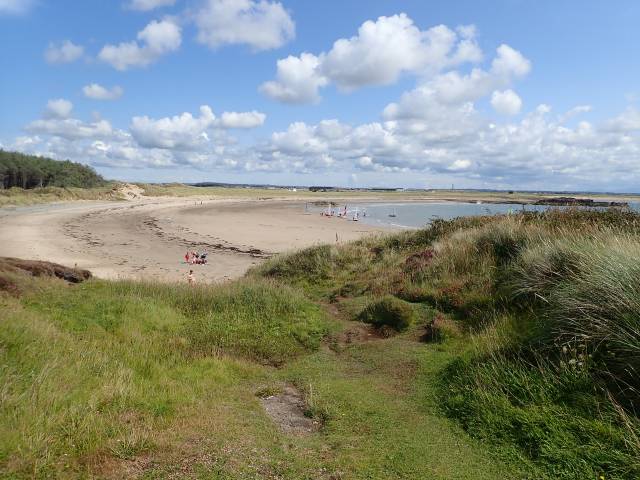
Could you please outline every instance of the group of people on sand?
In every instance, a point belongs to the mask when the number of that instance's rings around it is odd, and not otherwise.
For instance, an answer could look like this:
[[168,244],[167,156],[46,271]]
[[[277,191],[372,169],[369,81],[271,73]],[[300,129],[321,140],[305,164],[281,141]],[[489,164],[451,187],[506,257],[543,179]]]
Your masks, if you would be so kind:
[[[348,209],[347,205],[344,205],[344,209],[337,209],[335,210],[331,207],[328,208],[320,213],[321,216],[331,217],[335,216],[339,218],[348,218]],[[357,208],[353,214],[352,221],[358,221],[360,216],[366,217],[366,210],[363,209],[361,213]]]
[[205,252],[187,251],[185,255],[185,260],[187,264],[194,264],[203,265],[207,263],[207,258],[208,254]]

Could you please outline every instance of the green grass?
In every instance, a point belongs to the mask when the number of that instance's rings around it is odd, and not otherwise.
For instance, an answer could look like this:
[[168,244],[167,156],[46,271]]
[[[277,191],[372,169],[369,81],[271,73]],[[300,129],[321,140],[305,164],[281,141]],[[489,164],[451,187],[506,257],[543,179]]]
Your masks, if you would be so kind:
[[378,328],[389,327],[394,330],[399,331],[404,331],[416,322],[418,316],[413,306],[391,295],[387,295],[381,299],[369,303],[362,311],[358,318],[365,323],[371,324]]
[[109,184],[103,187],[88,188],[66,187],[50,187],[26,189],[15,187],[6,190],[0,189],[0,207],[11,206],[18,206],[77,200],[123,200],[120,196],[113,191],[114,184]]
[[[494,456],[508,463],[521,465],[532,478],[617,478],[632,479],[640,475],[640,423],[634,413],[640,400],[637,371],[640,345],[639,287],[640,216],[625,211],[555,211],[499,217],[468,218],[436,222],[432,228],[332,247],[320,258],[316,249],[275,260],[255,271],[261,275],[278,276],[281,268],[289,279],[319,301],[331,301],[351,320],[372,300],[391,295],[439,311],[424,337],[453,343],[464,332],[466,350],[438,375],[442,412],[460,424],[470,435],[490,445]],[[323,275],[304,275],[305,271],[316,272],[319,265]]]
[[313,413],[324,420],[323,434],[326,453],[333,471],[342,472],[344,478],[380,479],[397,478],[487,479],[500,478],[519,478],[518,467],[491,459],[483,445],[472,440],[439,413],[436,376],[457,353],[459,346],[455,344],[433,348],[427,348],[414,340],[418,330],[411,330],[404,334],[377,341],[345,348],[338,354],[322,351],[300,358],[288,366],[281,376],[305,389],[310,398]]
[[636,448],[629,448],[630,434],[621,425],[619,414],[607,397],[602,395],[588,370],[568,364],[556,365],[544,357],[528,362],[524,358],[510,354],[496,354],[491,357],[469,361],[459,360],[451,364],[443,374],[441,395],[444,400],[443,408],[448,415],[459,421],[466,431],[480,440],[492,444],[497,455],[509,462],[541,467],[548,478],[599,478],[602,474],[606,478],[638,478],[640,471]]
[[[569,211],[436,222],[431,229],[367,239],[343,245],[316,247],[268,260],[239,281],[212,287],[89,280],[76,286],[0,268],[0,344],[0,475],[9,478],[205,478],[478,479],[572,479],[597,478],[630,480],[640,477],[640,425],[637,417],[638,377],[632,375],[638,358],[640,218],[630,214]],[[293,384],[305,395],[306,413],[321,425],[318,432],[300,438],[282,433],[265,414],[259,398],[280,393],[286,384]],[[378,335],[352,341],[350,334],[367,328],[360,320],[369,309],[375,319],[396,310],[411,317],[394,336]],[[392,306],[381,312],[372,307],[387,302]]]
[[54,321],[73,331],[83,331],[98,328],[112,334],[126,336],[127,318],[137,318],[140,327],[160,322],[164,328],[175,330],[183,354],[193,356],[219,355],[220,351],[269,364],[278,364],[308,350],[317,349],[321,339],[329,330],[329,322],[317,306],[307,301],[298,291],[269,281],[243,281],[214,289],[204,286],[193,288],[183,285],[148,284],[133,282],[96,282],[81,285],[65,294],[57,293],[55,299],[39,296],[27,302],[29,306],[46,313]]
[[[182,473],[186,461],[189,474],[199,478],[321,478],[336,474],[345,478],[496,478],[507,478],[511,468],[486,460],[482,448],[469,439],[460,442],[460,432],[432,408],[425,409],[425,391],[434,396],[433,376],[418,376],[420,369],[442,368],[449,354],[422,349],[412,330],[396,338],[347,348],[335,353],[320,345],[321,337],[343,326],[296,289],[271,280],[249,279],[219,287],[147,284],[92,280],[72,287],[58,280],[23,278],[20,284],[20,298],[0,293],[0,385],[0,473],[12,478],[144,476],[158,479]],[[280,432],[260,408],[258,396],[266,392],[277,393],[284,382],[297,384],[307,399],[310,414],[324,424],[320,433],[296,440]]]

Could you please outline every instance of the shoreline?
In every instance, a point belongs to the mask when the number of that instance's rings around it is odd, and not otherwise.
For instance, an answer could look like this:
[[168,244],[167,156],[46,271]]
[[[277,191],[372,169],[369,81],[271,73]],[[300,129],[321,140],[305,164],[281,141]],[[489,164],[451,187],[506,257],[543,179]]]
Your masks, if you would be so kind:
[[[276,254],[317,244],[347,241],[394,230],[353,222],[336,222],[304,213],[304,200],[295,199],[273,200],[146,197],[138,200],[118,202],[90,202],[40,205],[0,210],[0,256],[50,261],[89,270],[100,279],[151,279],[165,282],[184,281],[190,269],[194,270],[197,281],[205,283],[224,281],[240,277],[251,267]],[[208,265],[188,265],[183,258],[187,250],[207,251]]]
[[416,227],[366,221],[352,222],[341,218],[320,216],[319,211],[305,212],[305,203],[317,209],[330,203],[340,205],[384,204],[494,204],[505,203],[518,204],[515,198],[508,202],[502,198],[486,195],[481,200],[474,197],[438,197],[393,194],[389,195],[336,196],[313,195],[221,197],[201,196],[171,197],[152,197],[140,196],[127,200],[81,200],[0,208],[0,256],[49,261],[91,270],[98,278],[115,279],[151,279],[165,282],[184,281],[191,267],[183,261],[187,249],[209,252],[209,265],[194,265],[199,280],[206,283],[239,278],[250,268],[275,254],[315,245],[355,240],[364,236],[382,234]]

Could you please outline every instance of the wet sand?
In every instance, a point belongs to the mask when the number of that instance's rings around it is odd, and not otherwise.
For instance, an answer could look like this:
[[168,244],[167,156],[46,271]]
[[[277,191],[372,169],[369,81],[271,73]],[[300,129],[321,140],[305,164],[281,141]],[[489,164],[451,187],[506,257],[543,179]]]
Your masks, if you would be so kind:
[[[190,268],[194,269],[197,281],[214,282],[240,277],[252,266],[275,254],[320,243],[336,243],[336,234],[339,241],[347,241],[384,231],[380,228],[337,218],[324,218],[317,213],[305,214],[304,201],[212,200],[195,200],[191,198],[145,198],[126,202],[77,202],[0,210],[0,255],[29,259],[45,260],[88,269],[99,278],[150,279],[165,281],[184,281]],[[186,265],[184,255],[187,250],[207,251],[208,265]]]

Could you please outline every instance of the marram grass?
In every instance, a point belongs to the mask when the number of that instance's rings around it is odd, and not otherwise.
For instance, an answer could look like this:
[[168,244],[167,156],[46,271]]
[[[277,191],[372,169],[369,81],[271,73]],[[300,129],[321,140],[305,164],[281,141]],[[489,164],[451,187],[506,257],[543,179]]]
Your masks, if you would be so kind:
[[[8,478],[300,478],[569,479],[600,478],[629,480],[639,478],[638,380],[640,217],[626,212],[551,211],[547,213],[437,221],[432,228],[364,239],[343,245],[315,247],[267,261],[238,282],[215,286],[93,281],[76,285],[0,271],[0,285],[14,286],[0,295],[0,474]],[[322,424],[317,434],[295,440],[279,431],[260,407],[259,392],[280,392],[284,383],[294,384],[304,395],[308,414]],[[367,327],[357,322],[369,304],[397,297],[416,314],[404,332],[354,341],[351,334]]]

